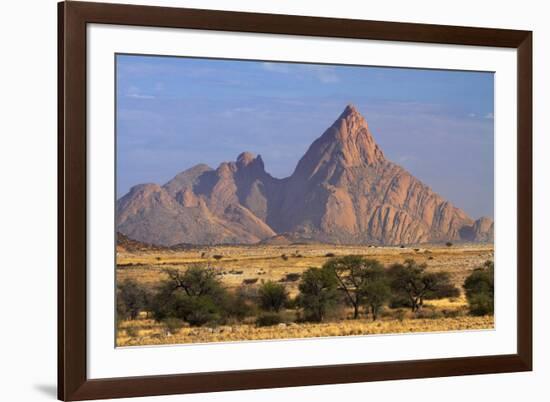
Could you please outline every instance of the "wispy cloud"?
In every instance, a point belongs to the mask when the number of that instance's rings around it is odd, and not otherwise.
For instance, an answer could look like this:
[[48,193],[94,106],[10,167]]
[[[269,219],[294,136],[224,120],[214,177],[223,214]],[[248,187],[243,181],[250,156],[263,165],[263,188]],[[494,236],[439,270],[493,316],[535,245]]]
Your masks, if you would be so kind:
[[340,82],[340,78],[333,67],[313,65],[305,66],[304,67],[312,72],[316,75],[317,79],[323,83],[335,83]]
[[492,119],[490,120],[494,119],[494,114],[492,113],[488,113],[483,117],[486,119]]
[[263,69],[267,71],[272,72],[287,74],[291,72],[290,66],[286,64],[280,63],[267,62],[263,62],[261,65]]
[[329,66],[302,64],[304,65],[292,65],[283,63],[267,62],[263,62],[261,65],[264,70],[270,72],[282,74],[295,74],[303,78],[309,75],[321,82],[327,84],[340,82],[340,78],[333,67]]
[[222,112],[222,116],[227,118],[231,118],[236,116],[237,115],[245,113],[250,113],[256,111],[256,109],[251,107],[245,107],[247,106],[243,107],[238,107],[229,109]]
[[127,89],[126,93],[126,97],[137,99],[154,99],[157,98],[153,95],[145,94],[141,93],[140,89],[135,86],[131,86]]

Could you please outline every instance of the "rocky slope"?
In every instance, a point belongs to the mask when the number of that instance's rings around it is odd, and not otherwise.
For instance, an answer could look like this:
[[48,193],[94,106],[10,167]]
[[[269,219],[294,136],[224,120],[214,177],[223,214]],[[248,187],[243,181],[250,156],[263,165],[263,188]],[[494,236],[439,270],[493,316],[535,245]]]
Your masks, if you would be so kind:
[[486,217],[476,221],[441,197],[401,167],[387,160],[371,134],[367,122],[353,106],[349,105],[329,129],[310,146],[291,176],[282,180],[274,178],[266,172],[261,157],[246,152],[239,155],[235,162],[224,162],[215,170],[205,165],[198,165],[179,174],[163,186],[146,184],[136,186],[117,202],[117,230],[139,241],[165,245],[182,243],[201,244],[275,242],[317,241],[335,243],[371,243],[388,245],[427,242],[458,241],[493,241],[493,222]]

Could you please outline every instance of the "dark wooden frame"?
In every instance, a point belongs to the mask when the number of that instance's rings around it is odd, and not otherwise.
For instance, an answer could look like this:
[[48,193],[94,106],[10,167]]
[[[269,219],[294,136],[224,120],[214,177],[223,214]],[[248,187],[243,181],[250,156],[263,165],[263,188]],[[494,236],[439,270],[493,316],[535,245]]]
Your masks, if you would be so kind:
[[[77,400],[297,386],[475,374],[532,371],[532,32],[526,31],[401,23],[280,15],[79,2],[72,1],[58,4],[58,213],[58,397],[62,400]],[[88,379],[86,371],[86,209],[86,76],[86,26],[92,23],[299,35],[500,47],[517,49],[518,86],[517,99],[518,182],[517,203],[518,240],[517,293],[518,306],[517,353],[506,355],[307,367],[120,378]]]

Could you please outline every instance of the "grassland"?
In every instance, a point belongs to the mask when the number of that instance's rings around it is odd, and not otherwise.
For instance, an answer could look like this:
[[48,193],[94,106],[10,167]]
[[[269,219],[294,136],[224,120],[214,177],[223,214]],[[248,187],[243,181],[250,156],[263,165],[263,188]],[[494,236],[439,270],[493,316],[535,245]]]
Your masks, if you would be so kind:
[[[185,270],[189,265],[198,263],[214,267],[225,287],[236,288],[245,282],[258,284],[268,280],[283,282],[292,297],[298,293],[298,281],[289,280],[287,274],[301,274],[308,267],[319,267],[331,257],[353,254],[377,259],[386,265],[412,258],[421,263],[426,263],[430,272],[444,271],[449,273],[454,284],[460,288],[471,271],[488,259],[493,259],[493,246],[484,244],[462,244],[449,247],[442,245],[424,245],[405,247],[346,246],[334,245],[308,245],[224,246],[191,248],[186,250],[166,250],[118,251],[117,256],[117,281],[132,279],[145,286],[154,287],[166,278],[165,269]],[[294,323],[291,310],[286,313],[289,318],[286,322],[273,327],[257,327],[251,322],[247,322],[213,328],[203,327],[199,328],[185,327],[169,330],[164,324],[155,322],[143,314],[136,320],[120,322],[117,337],[117,346],[209,342],[334,336],[480,329],[493,328],[493,317],[472,317],[466,315],[467,307],[466,301],[463,295],[459,298],[426,301],[422,314],[414,314],[406,310],[396,310],[386,309],[379,320],[336,320],[325,323]]]

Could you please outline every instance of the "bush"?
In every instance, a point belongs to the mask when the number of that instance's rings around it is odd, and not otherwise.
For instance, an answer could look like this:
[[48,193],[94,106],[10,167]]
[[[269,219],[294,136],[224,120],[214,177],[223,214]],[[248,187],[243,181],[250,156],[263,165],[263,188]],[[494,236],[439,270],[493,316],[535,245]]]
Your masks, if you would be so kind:
[[127,280],[117,285],[116,303],[117,309],[117,320],[128,319],[128,318],[133,320],[137,318],[141,310],[145,308],[147,297],[146,291],[133,280]]
[[182,311],[181,309],[182,317],[192,326],[201,326],[208,323],[212,324],[219,323],[222,317],[222,312],[220,307],[211,297],[205,296],[194,298],[188,298],[184,300],[186,301],[182,306]]
[[331,252],[330,253],[326,253],[325,256],[326,257],[330,258],[335,257],[335,254]]
[[166,318],[166,319],[162,321],[168,331],[173,334],[177,333],[184,325],[184,323],[182,320],[175,318]]
[[407,297],[397,294],[398,295],[392,294],[391,299],[390,297],[389,307],[393,309],[397,309],[404,308],[404,307],[411,308],[412,306],[411,302],[410,301]]
[[425,298],[426,300],[430,300],[446,298],[456,298],[460,296],[460,290],[455,286],[451,283],[447,283],[438,287],[436,290],[427,292]]
[[390,297],[391,295],[390,287],[387,279],[384,275],[383,268],[378,268],[381,270],[377,273],[372,275],[371,279],[360,289],[364,297],[366,305],[372,315],[373,320],[376,320],[381,309]]
[[304,320],[322,322],[329,310],[336,306],[339,297],[337,287],[337,278],[333,271],[327,268],[310,268],[303,273],[299,287],[300,293],[296,303],[304,309]]
[[245,285],[251,285],[257,283],[259,278],[246,278],[248,279],[245,279],[241,282]]
[[253,294],[248,289],[241,286],[234,292],[228,294],[224,301],[224,309],[226,317],[235,319],[241,321],[245,318],[254,314],[256,310],[254,302],[254,298]]
[[289,257],[285,254],[282,254],[281,257],[284,261],[287,261]]
[[223,258],[223,255],[213,255],[213,257],[214,259],[219,261],[220,260]]
[[454,244],[451,242],[447,242],[444,244],[448,247],[450,247]]
[[472,296],[468,298],[469,306],[469,311],[471,315],[477,316],[490,315],[494,314],[494,300],[490,295],[486,294],[477,294]]
[[164,321],[169,318],[176,318],[184,321],[188,323],[192,326],[201,326],[208,323],[219,322],[222,317],[222,311],[218,303],[214,300],[212,296],[190,296],[178,289],[174,290],[168,287],[159,292],[155,298],[152,306],[153,316],[156,321]]
[[477,268],[465,279],[464,287],[469,306],[470,314],[478,316],[490,314],[490,315],[494,314],[494,263],[491,261],[486,261],[483,266]]
[[445,297],[454,296],[458,294],[451,282],[449,274],[444,272],[425,272],[427,264],[417,264],[413,259],[407,259],[404,264],[394,264],[389,268],[388,273],[390,280],[390,285],[393,292],[391,304],[392,307],[397,307],[406,300],[407,304],[414,312],[420,309],[425,299],[439,299]]
[[267,311],[279,312],[289,298],[284,285],[276,283],[272,281],[268,281],[261,285],[258,294],[261,308]]
[[214,270],[200,266],[191,266],[183,274],[179,271],[165,271],[171,279],[163,283],[151,302],[151,310],[156,321],[163,321],[168,318],[177,318],[195,326],[218,322],[227,315],[226,308],[227,292],[222,286]]
[[256,320],[256,325],[260,327],[274,326],[282,322],[280,315],[276,313],[270,312],[266,313],[263,313],[258,316]]

